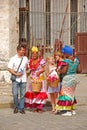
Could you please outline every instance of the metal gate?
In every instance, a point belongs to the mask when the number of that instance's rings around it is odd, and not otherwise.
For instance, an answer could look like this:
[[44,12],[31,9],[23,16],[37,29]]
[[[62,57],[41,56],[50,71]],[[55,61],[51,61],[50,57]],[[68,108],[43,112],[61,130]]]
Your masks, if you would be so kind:
[[[62,4],[61,0],[26,0],[27,3],[26,3],[24,8],[20,6],[19,11],[19,33],[20,41],[24,41],[27,42],[28,48],[28,56],[30,56],[30,50],[33,45],[38,46],[39,49],[42,54],[46,53],[53,53],[55,49],[54,48],[55,43],[56,45],[56,41],[58,41],[57,45],[59,45],[59,47],[56,46],[58,51],[58,48],[60,48],[60,43],[62,43],[62,45],[67,44],[74,46],[75,42],[75,34],[79,29],[79,33],[81,31],[87,31],[87,22],[85,22],[87,19],[87,13],[81,12],[78,13],[77,11],[77,4],[71,2],[71,11],[69,12],[68,13],[69,5],[69,0],[62,0],[63,2]],[[72,1],[77,3],[77,0],[72,0]],[[73,4],[74,10],[72,7]],[[62,7],[62,11],[61,13],[61,9]],[[75,4],[76,6],[74,6]]]
[[[74,35],[77,29],[77,13],[71,13],[73,14],[65,13],[60,13],[40,12],[30,12],[27,10],[20,10],[19,33],[20,39],[18,40],[22,41],[26,41],[28,45],[28,49],[32,47],[34,45],[39,46],[37,47],[42,48],[44,45],[45,53],[50,51],[50,53],[54,51],[55,50],[54,47],[56,43],[56,41],[59,41],[58,46],[60,43],[65,44],[72,44],[72,47],[75,41],[75,39]],[[71,19],[74,19],[70,21],[68,20],[70,16],[71,14]],[[52,19],[53,17],[53,22],[51,21]],[[58,50],[59,47],[55,49]],[[66,23],[70,23],[70,25],[68,24]]]

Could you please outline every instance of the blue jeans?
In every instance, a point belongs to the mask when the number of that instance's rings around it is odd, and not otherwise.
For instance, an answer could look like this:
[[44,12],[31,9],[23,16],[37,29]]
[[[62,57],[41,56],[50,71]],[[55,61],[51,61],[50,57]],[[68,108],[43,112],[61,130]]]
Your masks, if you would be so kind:
[[[14,81],[16,82],[12,82],[12,89],[13,97],[15,108],[17,108],[21,110],[24,109],[24,99],[26,98],[24,98],[26,90],[26,83],[24,82],[18,82]],[[19,97],[18,92],[19,88],[20,90],[20,100],[17,98]]]

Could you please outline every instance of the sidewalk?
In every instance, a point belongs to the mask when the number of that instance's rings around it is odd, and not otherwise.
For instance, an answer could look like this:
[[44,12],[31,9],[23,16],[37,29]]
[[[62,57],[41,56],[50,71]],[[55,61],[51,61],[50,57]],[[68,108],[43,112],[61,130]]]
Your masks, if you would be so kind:
[[[13,109],[11,108],[13,103],[12,99],[11,88],[11,84],[6,83],[4,82],[0,83],[0,130],[87,130],[87,78],[85,74],[80,74],[82,75],[78,75],[79,80],[80,78],[80,83],[79,83],[77,88],[76,91],[76,97],[78,102],[76,112],[77,114],[69,117],[65,117],[61,115],[57,114],[57,115],[52,114],[50,110],[51,110],[51,107],[49,106],[47,106],[50,101],[48,98],[46,106],[44,107],[44,111],[41,115],[41,113],[37,113],[33,112],[28,109],[26,109],[26,114],[21,114],[19,111],[17,114],[13,114]],[[4,109],[1,109],[2,108]]]
[[78,102],[77,106],[78,105],[87,105],[87,75],[85,74],[78,74],[79,81],[80,81],[76,89],[76,98]]
[[[8,108],[13,106],[12,90],[11,84],[12,83],[0,82],[0,108]],[[76,98],[78,102],[77,106],[78,105],[87,105],[87,78],[86,74],[78,74],[78,77],[80,81],[76,89]],[[50,104],[50,100],[48,97],[47,104],[48,106]]]

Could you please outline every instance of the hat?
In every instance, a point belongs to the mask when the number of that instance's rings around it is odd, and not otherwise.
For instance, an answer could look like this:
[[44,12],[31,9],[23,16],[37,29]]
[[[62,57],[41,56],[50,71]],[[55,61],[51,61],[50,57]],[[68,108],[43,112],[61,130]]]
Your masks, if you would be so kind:
[[34,46],[33,46],[31,50],[33,52],[38,52],[38,48]]
[[65,45],[62,49],[62,53],[69,54],[67,55],[72,55],[73,54],[73,50],[72,47],[71,47],[67,45]]

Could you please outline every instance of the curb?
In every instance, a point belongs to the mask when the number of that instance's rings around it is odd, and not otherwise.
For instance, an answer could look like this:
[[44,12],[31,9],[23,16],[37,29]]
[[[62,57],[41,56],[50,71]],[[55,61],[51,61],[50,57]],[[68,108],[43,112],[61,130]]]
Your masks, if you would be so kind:
[[14,104],[13,106],[13,103],[1,103],[0,105],[0,109],[5,108],[13,108]]

